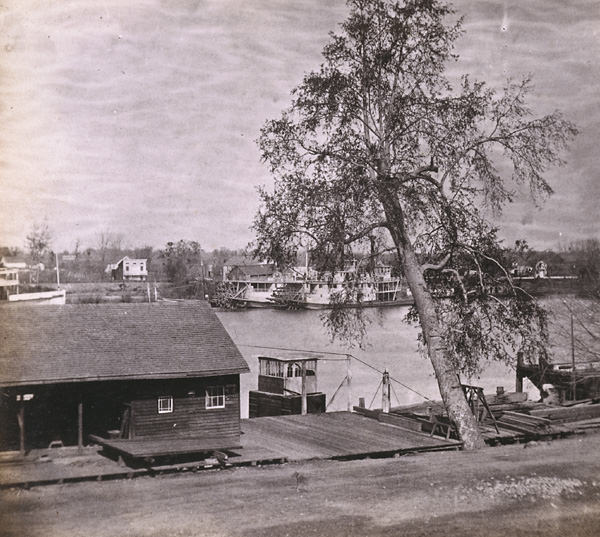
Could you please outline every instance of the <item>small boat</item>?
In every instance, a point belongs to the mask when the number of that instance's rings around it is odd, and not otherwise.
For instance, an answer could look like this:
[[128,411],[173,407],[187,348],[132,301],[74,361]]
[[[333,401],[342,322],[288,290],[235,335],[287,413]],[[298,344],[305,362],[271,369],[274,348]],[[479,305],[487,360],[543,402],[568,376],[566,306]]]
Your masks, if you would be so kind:
[[58,290],[12,294],[8,295],[8,302],[12,303],[21,302],[25,302],[39,304],[66,304],[66,292],[64,289]]

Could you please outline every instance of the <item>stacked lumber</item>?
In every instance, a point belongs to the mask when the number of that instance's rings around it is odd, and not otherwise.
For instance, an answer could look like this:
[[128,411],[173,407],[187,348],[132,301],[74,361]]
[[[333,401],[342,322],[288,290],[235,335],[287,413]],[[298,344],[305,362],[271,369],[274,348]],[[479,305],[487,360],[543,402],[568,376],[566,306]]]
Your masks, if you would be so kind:
[[531,410],[530,413],[533,416],[546,418],[556,422],[562,423],[571,422],[596,418],[600,418],[600,404],[582,404],[582,405],[566,407],[548,407],[541,409]]
[[496,421],[498,426],[510,430],[525,434],[531,434],[536,435],[541,433],[548,432],[551,424],[550,420],[545,418],[512,411],[503,411]]

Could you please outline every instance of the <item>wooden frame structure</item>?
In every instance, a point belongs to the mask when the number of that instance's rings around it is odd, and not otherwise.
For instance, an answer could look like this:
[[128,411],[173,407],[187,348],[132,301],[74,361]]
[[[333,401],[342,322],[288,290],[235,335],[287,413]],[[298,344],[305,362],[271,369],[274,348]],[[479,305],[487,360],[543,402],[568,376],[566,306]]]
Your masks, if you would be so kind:
[[[0,307],[0,327],[6,335],[0,350],[0,419],[4,432],[0,449],[18,449],[23,455],[31,447],[47,447],[51,445],[76,445],[82,448],[86,439],[128,442],[161,441],[179,453],[182,445],[196,450],[209,444],[213,448],[240,444],[240,391],[239,374],[248,371],[247,365],[220,322],[206,303],[189,304],[123,304],[43,306],[15,305]],[[160,400],[166,398],[171,404],[161,406]]]
[[[258,356],[259,367],[258,386],[258,391],[250,391],[250,417],[298,413],[304,415],[310,412],[325,412],[325,395],[317,390],[317,364],[322,355],[293,354],[283,356]],[[296,408],[299,399],[300,409]]]

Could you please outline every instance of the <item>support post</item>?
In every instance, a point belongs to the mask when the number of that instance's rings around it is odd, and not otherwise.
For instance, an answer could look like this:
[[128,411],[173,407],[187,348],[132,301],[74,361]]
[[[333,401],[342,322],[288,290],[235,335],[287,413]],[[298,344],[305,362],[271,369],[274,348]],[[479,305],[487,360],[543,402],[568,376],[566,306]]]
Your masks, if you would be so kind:
[[351,356],[347,355],[346,363],[347,371],[346,377],[347,383],[347,408],[348,412],[352,412],[353,408],[352,399],[352,381],[351,360]]
[[522,352],[517,352],[517,356],[516,379],[516,383],[515,390],[518,394],[523,392],[523,378],[521,370],[523,365],[523,356]]
[[576,394],[576,382],[575,361],[575,357],[574,334],[574,317],[571,312],[570,326],[571,338],[571,357],[572,365],[571,380],[572,400],[574,401],[577,399]]
[[307,412],[307,399],[306,376],[306,361],[303,360],[301,363],[302,382],[301,395],[301,414],[306,416]]
[[55,253],[56,274],[57,285],[57,289],[60,289],[60,279],[59,266],[58,253]]
[[385,369],[383,374],[382,389],[382,411],[385,413],[389,413],[390,407],[390,385],[389,372]]
[[80,394],[78,404],[78,450],[80,454],[83,449],[83,398],[81,392]]
[[23,457],[25,456],[25,410],[23,398],[22,394],[17,397],[20,397],[18,410],[17,417],[19,428],[20,435],[19,440],[19,448],[20,456]]

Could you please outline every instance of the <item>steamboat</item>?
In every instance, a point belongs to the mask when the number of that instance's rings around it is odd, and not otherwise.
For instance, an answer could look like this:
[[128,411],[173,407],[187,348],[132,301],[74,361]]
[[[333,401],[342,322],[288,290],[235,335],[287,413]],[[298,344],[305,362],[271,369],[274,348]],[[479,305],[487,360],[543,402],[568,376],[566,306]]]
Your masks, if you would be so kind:
[[275,272],[270,275],[260,274],[255,276],[247,275],[243,278],[228,279],[223,284],[222,295],[226,295],[227,302],[237,307],[259,308],[304,309],[319,309],[330,308],[337,304],[347,307],[369,306],[374,307],[393,305],[406,305],[414,303],[411,294],[402,278],[392,276],[390,266],[379,265],[370,273],[359,273],[354,266],[342,271],[319,273],[306,267],[295,267],[283,273]]

